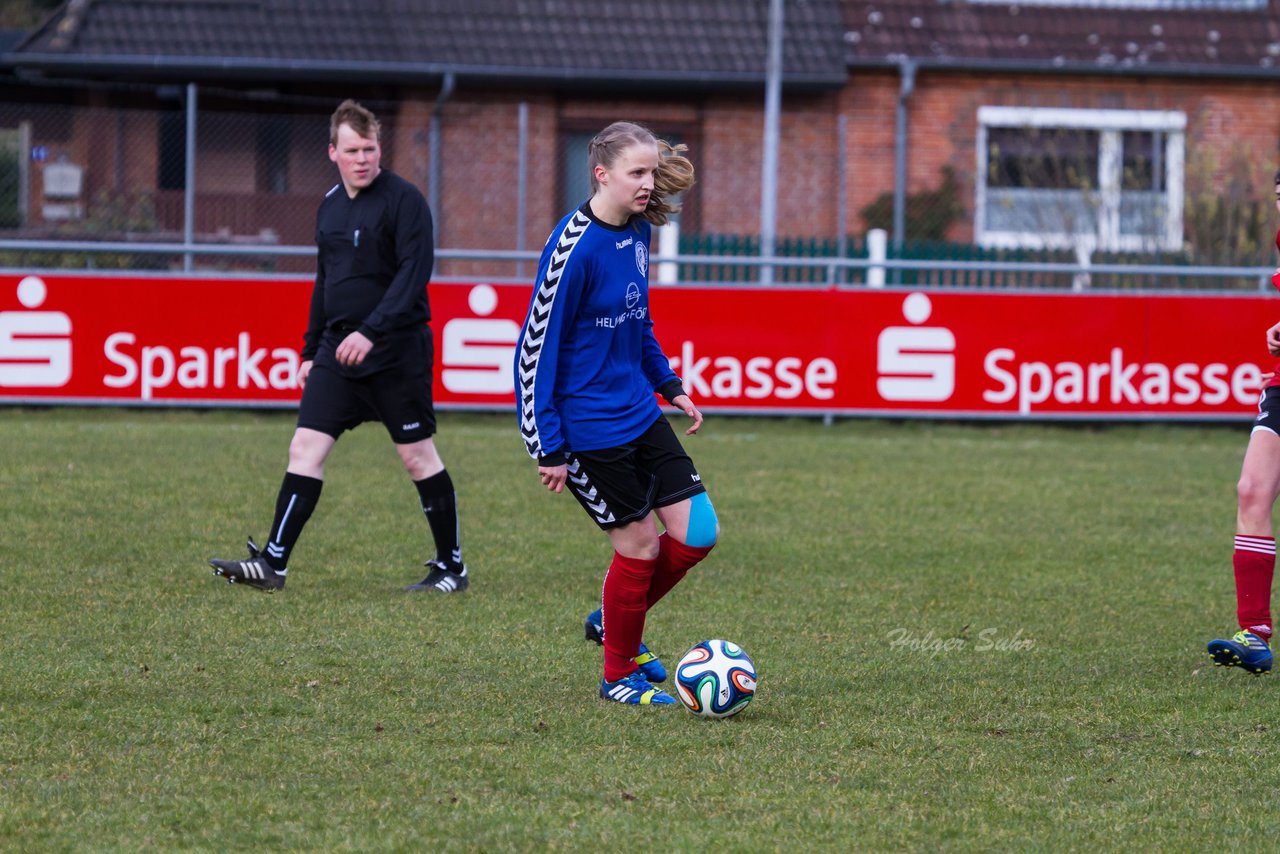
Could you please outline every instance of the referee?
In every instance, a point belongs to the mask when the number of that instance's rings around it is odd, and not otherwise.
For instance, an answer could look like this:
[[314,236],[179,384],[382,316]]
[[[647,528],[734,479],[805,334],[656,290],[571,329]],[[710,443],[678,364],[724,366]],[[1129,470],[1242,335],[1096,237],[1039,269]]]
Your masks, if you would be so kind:
[[421,193],[406,180],[380,167],[379,122],[367,108],[347,99],[331,117],[329,155],[342,180],[327,193],[317,212],[318,266],[297,381],[303,390],[298,419],[265,550],[250,540],[248,560],[209,560],[215,575],[268,592],[284,588],[290,555],[323,490],[324,463],[340,435],[366,421],[382,421],[417,491],[437,549],[426,577],[407,590],[452,593],[466,590],[470,581],[462,559],[454,487],[432,439],[436,426],[431,390],[433,353],[427,286],[433,267],[433,229],[430,209]]

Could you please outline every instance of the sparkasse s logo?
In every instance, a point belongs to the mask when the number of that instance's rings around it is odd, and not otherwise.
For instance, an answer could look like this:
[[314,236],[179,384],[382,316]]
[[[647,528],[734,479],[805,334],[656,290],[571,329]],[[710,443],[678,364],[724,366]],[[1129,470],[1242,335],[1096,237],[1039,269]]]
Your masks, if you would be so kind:
[[37,276],[26,276],[16,286],[18,301],[26,310],[0,312],[0,387],[15,388],[58,388],[66,385],[71,378],[72,364],[71,320],[67,313],[37,310],[46,300],[48,290],[45,281]]
[[499,294],[490,284],[478,284],[468,292],[468,307],[478,317],[453,319],[444,324],[441,334],[442,383],[447,391],[463,394],[506,394],[514,392],[514,380],[511,369],[511,363],[520,332],[520,325],[511,320],[490,317],[497,308]]
[[904,317],[913,326],[897,326],[885,328],[877,340],[877,390],[883,400],[906,402],[939,402],[948,400],[955,390],[956,368],[955,350],[956,342],[954,334],[947,328],[921,326],[932,315],[932,304],[927,295],[918,292],[910,294],[904,299],[902,309]]

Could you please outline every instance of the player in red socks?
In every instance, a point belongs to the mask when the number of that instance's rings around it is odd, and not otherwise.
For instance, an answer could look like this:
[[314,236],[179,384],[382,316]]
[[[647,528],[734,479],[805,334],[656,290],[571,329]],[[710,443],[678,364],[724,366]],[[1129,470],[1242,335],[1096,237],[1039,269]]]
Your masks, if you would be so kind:
[[651,225],[663,225],[678,208],[672,199],[693,185],[693,166],[680,152],[639,125],[620,121],[604,129],[588,145],[591,198],[561,220],[542,251],[536,288],[516,350],[515,373],[522,435],[545,487],[558,494],[567,486],[610,541],[615,553],[603,581],[602,608],[587,617],[587,636],[604,644],[604,672],[599,695],[608,700],[631,705],[673,705],[675,697],[653,685],[667,677],[659,659],[641,642],[647,613],[715,544],[719,530],[716,515],[698,472],[654,398],[655,391],[693,420],[685,435],[697,433],[703,419],[656,341],[649,312],[648,275]]
[[[1272,665],[1272,654],[1269,645],[1273,629],[1270,604],[1276,549],[1272,518],[1273,507],[1280,492],[1280,364],[1276,365],[1261,395],[1259,407],[1245,455],[1238,487],[1238,513],[1233,562],[1236,586],[1238,630],[1230,639],[1215,639],[1208,644],[1208,652],[1216,665],[1236,666],[1256,675],[1270,672]],[[1280,322],[1266,330],[1266,345],[1271,356],[1280,356]],[[1276,206],[1280,211],[1280,175],[1275,176]],[[1280,289],[1280,271],[1279,267],[1271,279]],[[1275,244],[1280,251],[1280,236],[1278,232]]]

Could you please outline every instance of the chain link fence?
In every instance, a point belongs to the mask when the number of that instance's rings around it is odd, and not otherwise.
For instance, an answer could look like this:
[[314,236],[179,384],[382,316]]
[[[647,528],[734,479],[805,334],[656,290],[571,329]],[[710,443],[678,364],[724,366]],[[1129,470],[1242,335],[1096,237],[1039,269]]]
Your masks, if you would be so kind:
[[[79,82],[0,95],[0,267],[310,274],[316,205],[338,177],[327,156],[328,118],[336,98],[189,87],[131,87]],[[1026,139],[992,133],[986,177],[943,169],[935,176],[911,174],[925,188],[894,199],[892,175],[849,175],[847,129],[826,112],[801,106],[782,114],[783,162],[776,247],[775,283],[989,288],[1258,289],[1268,285],[1259,267],[1271,263],[1269,183],[1256,181],[1254,162],[1210,162],[1188,145],[1181,245],[1151,245],[1137,251],[982,245],[974,236],[979,205],[987,225],[1027,214],[1030,194],[1018,195],[1017,182],[1043,164]],[[437,275],[524,281],[533,275],[538,251],[557,219],[587,196],[586,142],[606,121],[600,111],[469,92],[466,97],[396,101],[362,98],[382,119],[383,163],[424,189],[436,217]],[[651,105],[642,119],[666,139],[689,143],[700,176],[674,233],[654,239],[654,255],[679,261],[658,265],[658,281],[748,283],[759,281],[760,150],[756,104],[743,100],[737,113],[712,119],[689,108]],[[1163,172],[1143,161],[1139,179],[1158,185]],[[904,233],[894,236],[895,205],[902,205]],[[1078,134],[1066,139],[1080,149],[1091,140]],[[1071,204],[1089,204],[1090,186]],[[988,191],[979,202],[972,199],[977,183]]]
[[[12,267],[77,267],[103,269],[178,270],[185,268],[263,272],[303,272],[315,269],[310,258],[276,255],[278,247],[313,244],[315,206],[336,175],[325,154],[328,132],[327,116],[319,103],[308,110],[225,109],[197,109],[193,145],[187,143],[188,114],[184,89],[159,89],[159,106],[89,106],[71,103],[0,103],[0,240],[43,244],[62,243],[61,249],[0,249],[0,265]],[[185,255],[180,245],[186,241],[223,249],[264,249],[262,254]],[[141,251],[84,252],[79,245],[85,241],[138,245]],[[158,251],[156,244],[179,244],[170,252]],[[187,185],[193,177],[195,191],[188,197]]]

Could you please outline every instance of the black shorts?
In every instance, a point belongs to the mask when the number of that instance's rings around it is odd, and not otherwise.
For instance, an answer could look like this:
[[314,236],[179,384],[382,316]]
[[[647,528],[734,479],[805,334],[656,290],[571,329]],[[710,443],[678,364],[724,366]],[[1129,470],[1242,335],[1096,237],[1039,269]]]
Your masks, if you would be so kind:
[[409,336],[395,343],[402,351],[402,357],[383,369],[366,375],[351,376],[331,359],[316,359],[303,390],[297,426],[322,432],[335,438],[366,421],[382,421],[395,444],[410,444],[431,437],[437,431],[432,396],[433,343],[429,329],[424,334]]
[[1263,389],[1259,399],[1258,414],[1253,423],[1253,430],[1262,429],[1267,429],[1280,436],[1280,386],[1270,386]]
[[600,528],[605,530],[620,527],[643,518],[655,508],[670,505],[706,491],[690,457],[686,454],[668,421],[660,416],[640,437],[623,445],[608,449],[568,453],[568,485],[579,502]]

